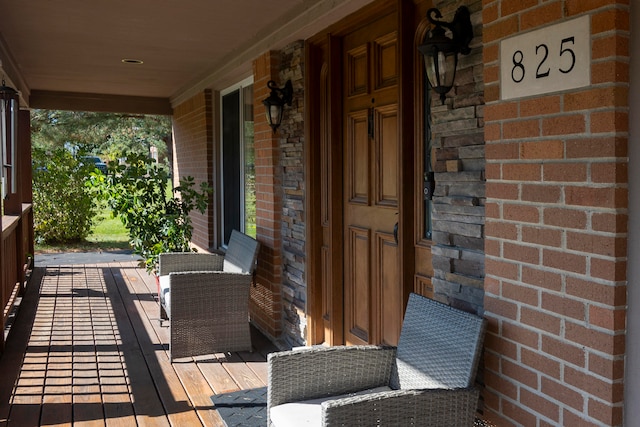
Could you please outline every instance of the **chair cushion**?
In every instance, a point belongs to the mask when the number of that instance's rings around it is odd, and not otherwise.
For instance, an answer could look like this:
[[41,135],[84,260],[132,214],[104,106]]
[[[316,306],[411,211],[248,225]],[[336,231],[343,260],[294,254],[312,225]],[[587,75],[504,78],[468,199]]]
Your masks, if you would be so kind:
[[159,297],[160,303],[164,307],[167,314],[170,318],[170,304],[171,300],[170,291],[170,275],[159,276]]
[[322,398],[296,402],[288,403],[276,406],[270,409],[270,418],[272,425],[279,427],[322,426],[321,420],[322,410],[321,406],[323,402],[342,398],[362,395],[392,390],[386,386],[376,388],[343,395]]

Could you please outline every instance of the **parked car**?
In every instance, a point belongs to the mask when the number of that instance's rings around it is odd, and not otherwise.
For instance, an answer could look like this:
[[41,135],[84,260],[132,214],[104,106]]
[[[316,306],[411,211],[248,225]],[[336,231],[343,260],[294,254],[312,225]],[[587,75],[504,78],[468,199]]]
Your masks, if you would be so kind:
[[97,169],[101,171],[102,173],[106,173],[107,169],[107,165],[97,156],[85,156],[82,158],[82,162],[88,164],[93,163]]

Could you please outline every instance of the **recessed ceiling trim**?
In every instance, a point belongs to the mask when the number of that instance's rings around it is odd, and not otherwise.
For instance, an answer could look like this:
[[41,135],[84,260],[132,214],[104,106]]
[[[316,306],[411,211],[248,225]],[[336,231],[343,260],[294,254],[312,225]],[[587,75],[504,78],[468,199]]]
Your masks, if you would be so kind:
[[277,21],[269,25],[269,29],[275,30],[264,33],[258,33],[244,46],[221,60],[216,67],[200,78],[183,87],[170,98],[172,106],[176,106],[207,89],[221,90],[220,83],[228,86],[230,79],[244,77],[251,73],[253,60],[269,50],[281,48],[296,40],[305,39],[315,34],[330,25],[369,4],[375,0],[316,0],[304,2],[297,8]]
[[78,111],[109,112],[139,114],[168,115],[172,115],[173,111],[168,98],[164,98],[133,96],[113,95],[89,93],[67,92],[32,90],[30,100],[30,108]]

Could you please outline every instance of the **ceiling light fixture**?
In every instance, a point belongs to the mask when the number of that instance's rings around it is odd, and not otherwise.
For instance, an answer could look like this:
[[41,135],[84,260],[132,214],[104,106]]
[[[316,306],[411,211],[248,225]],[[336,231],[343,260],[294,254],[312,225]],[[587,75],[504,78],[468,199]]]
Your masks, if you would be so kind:
[[143,61],[138,59],[132,59],[124,58],[126,59],[122,59],[122,63],[128,64],[132,64],[137,65],[143,64]]

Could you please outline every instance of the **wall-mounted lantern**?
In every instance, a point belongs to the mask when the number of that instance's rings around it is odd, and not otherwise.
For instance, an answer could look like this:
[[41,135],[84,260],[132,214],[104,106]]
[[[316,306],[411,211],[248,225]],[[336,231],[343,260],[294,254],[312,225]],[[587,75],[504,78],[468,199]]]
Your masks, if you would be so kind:
[[[430,30],[424,43],[417,48],[424,56],[425,66],[428,79],[431,86],[440,96],[443,105],[445,101],[446,94],[453,86],[459,53],[466,55],[470,52],[469,44],[473,37],[473,30],[471,22],[469,8],[462,6],[456,10],[453,21],[449,22],[440,21],[435,18],[443,18],[441,13],[437,8],[432,8],[427,11],[427,18],[434,27]],[[451,37],[447,37],[445,29],[451,30]]]
[[19,101],[19,93],[13,88],[6,86],[4,78],[0,87],[0,158],[2,162],[2,193],[3,197],[7,197],[11,193],[17,192],[16,177],[16,156],[18,123]]
[[270,80],[267,85],[271,92],[268,98],[263,101],[266,109],[266,118],[269,125],[273,130],[274,134],[282,121],[285,103],[291,107],[293,92],[293,88],[291,80],[288,80],[285,84],[283,88],[278,88],[274,80]]

